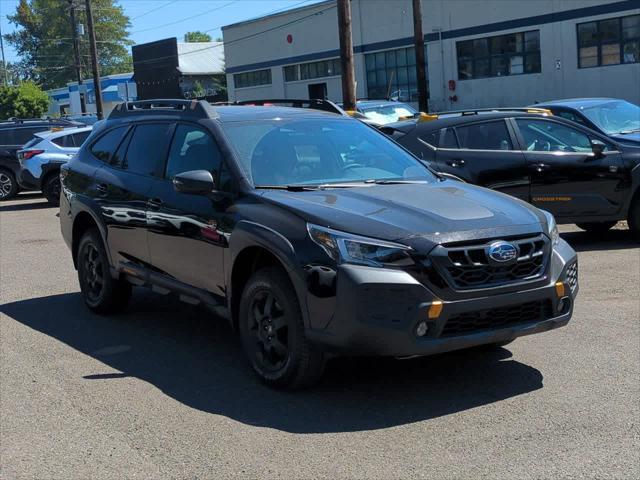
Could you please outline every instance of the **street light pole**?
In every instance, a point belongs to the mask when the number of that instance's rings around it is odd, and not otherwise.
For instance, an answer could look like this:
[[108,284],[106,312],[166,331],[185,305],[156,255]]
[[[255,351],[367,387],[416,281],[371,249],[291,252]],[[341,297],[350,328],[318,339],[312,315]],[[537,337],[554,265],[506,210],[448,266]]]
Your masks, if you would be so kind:
[[99,120],[103,119],[103,105],[99,71],[98,58],[95,35],[91,5],[91,0],[86,0],[86,5],[87,27],[89,37],[91,53],[92,67],[94,86],[94,91],[96,99],[96,112]]
[[74,0],[69,0],[70,14],[74,55],[75,69],[77,78],[81,112],[82,114],[86,113],[85,97],[81,87],[83,85],[81,60],[80,55],[78,35],[78,27],[76,21],[75,7]]

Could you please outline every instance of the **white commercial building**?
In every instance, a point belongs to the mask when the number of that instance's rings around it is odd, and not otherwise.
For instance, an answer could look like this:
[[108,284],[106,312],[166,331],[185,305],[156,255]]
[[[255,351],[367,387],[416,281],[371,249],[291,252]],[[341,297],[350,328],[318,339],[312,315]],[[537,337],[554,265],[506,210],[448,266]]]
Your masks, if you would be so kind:
[[[558,98],[598,96],[618,97],[640,104],[640,0],[422,0],[422,8],[425,39],[430,111],[476,107],[517,106]],[[270,98],[317,98],[323,95],[334,101],[342,100],[336,1],[331,0],[223,27],[224,46],[229,99],[237,101]],[[351,0],[352,30],[358,98],[384,98],[389,96],[417,102],[412,0]]]

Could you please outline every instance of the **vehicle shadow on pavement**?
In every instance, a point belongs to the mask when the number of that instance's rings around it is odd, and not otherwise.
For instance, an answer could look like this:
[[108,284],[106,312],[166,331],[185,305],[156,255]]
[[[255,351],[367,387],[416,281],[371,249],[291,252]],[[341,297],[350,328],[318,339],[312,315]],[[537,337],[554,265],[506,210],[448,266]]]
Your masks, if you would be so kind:
[[260,383],[251,371],[242,353],[236,336],[224,321],[217,321],[207,311],[143,290],[136,290],[131,306],[125,314],[109,317],[96,316],[87,310],[79,294],[71,293],[20,301],[0,306],[0,310],[9,317],[31,328],[50,336],[122,373],[86,371],[85,382],[106,381],[116,382],[123,377],[137,377],[155,386],[167,395],[190,407],[245,423],[296,433],[322,433],[372,430],[412,423],[458,412],[499,401],[542,388],[543,375],[537,369],[514,360],[506,348],[492,351],[473,350],[411,360],[342,358],[331,361],[320,384],[311,390],[294,392],[275,391]]
[[19,211],[34,210],[38,209],[51,208],[58,208],[55,207],[45,200],[41,201],[43,202],[15,203],[8,204],[0,203],[0,212]]
[[640,244],[633,239],[629,230],[623,229],[615,229],[602,233],[595,234],[583,231],[563,232],[560,236],[571,245],[577,252],[586,251],[615,250],[639,248]]

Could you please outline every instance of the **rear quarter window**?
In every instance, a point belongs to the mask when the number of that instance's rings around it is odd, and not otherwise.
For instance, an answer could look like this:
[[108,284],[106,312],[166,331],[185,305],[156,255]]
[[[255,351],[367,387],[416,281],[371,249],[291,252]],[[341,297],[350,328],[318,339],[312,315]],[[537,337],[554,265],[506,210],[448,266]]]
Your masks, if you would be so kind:
[[94,156],[105,163],[109,163],[111,159],[121,142],[127,130],[128,126],[122,126],[108,131],[96,140],[91,147],[90,150]]

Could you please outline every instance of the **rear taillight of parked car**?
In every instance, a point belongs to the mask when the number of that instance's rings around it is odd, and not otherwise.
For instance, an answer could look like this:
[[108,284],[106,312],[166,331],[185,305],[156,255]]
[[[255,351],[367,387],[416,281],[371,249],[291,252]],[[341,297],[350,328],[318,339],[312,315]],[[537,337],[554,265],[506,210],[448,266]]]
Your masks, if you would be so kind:
[[36,155],[38,155],[44,153],[44,150],[27,150],[19,152],[18,156],[19,160],[27,160],[31,158]]

